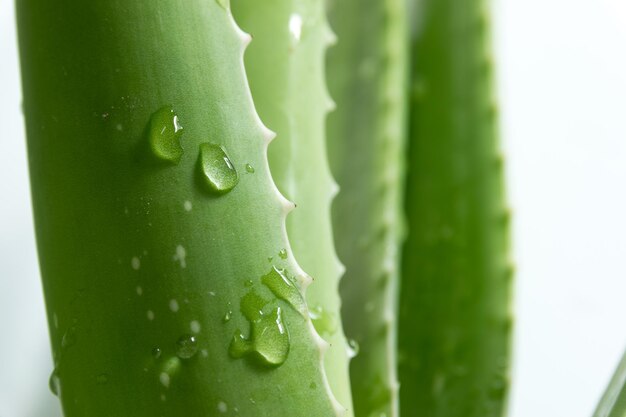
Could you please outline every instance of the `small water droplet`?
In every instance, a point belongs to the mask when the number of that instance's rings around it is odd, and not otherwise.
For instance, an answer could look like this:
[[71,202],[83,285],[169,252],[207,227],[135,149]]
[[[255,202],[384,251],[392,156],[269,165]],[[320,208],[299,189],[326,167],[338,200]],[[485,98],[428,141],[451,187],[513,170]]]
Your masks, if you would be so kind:
[[151,355],[156,359],[160,358],[160,357],[162,353],[161,349],[158,347],[154,347],[151,352]]
[[173,260],[180,263],[181,268],[186,268],[186,259],[187,255],[186,250],[182,245],[177,245],[175,254],[173,256]]
[[357,341],[353,339],[349,339],[347,343],[347,354],[349,358],[353,358],[357,356],[359,352],[360,348],[360,347]]
[[148,310],[146,313],[147,318],[151,321],[154,320],[155,316],[153,311],[152,310]]
[[132,269],[137,270],[139,270],[141,265],[140,259],[136,256],[131,259],[131,265]]
[[302,17],[298,14],[295,13],[290,16],[288,25],[289,27],[289,31],[293,39],[296,44],[300,41],[302,30],[302,23],[303,25]]
[[246,172],[250,173],[254,173],[255,171],[254,167],[251,166],[253,165],[247,164],[246,163],[245,168]]
[[309,315],[316,330],[319,334],[324,335],[330,335],[334,334],[337,329],[337,322],[332,314],[323,309],[322,305],[317,305],[309,310]]
[[50,378],[49,379],[49,388],[52,393],[56,396],[60,396],[61,390],[61,383],[60,379],[59,374],[56,368],[55,368],[51,374]]
[[228,405],[223,401],[219,401],[217,407],[218,411],[222,413],[226,413],[228,410]]
[[187,200],[187,201],[184,202],[184,208],[187,212],[191,211],[193,207],[192,202]]
[[288,254],[286,249],[281,249],[278,253],[279,257],[284,260],[285,259],[287,259]]
[[232,310],[231,312],[230,310],[226,312],[223,318],[223,322],[225,323],[230,321],[232,317]]
[[65,349],[66,348],[73,346],[76,342],[76,327],[72,326],[67,329],[62,338],[61,346]]
[[214,194],[221,195],[230,192],[238,183],[239,177],[234,166],[223,147],[219,145],[211,143],[201,143],[198,163],[200,179],[206,190]]
[[197,353],[198,349],[197,341],[195,336],[189,335],[182,335],[178,340],[176,344],[176,348],[177,356],[183,359],[188,359],[193,357]]
[[149,143],[152,153],[158,160],[175,164],[179,163],[183,153],[183,149],[180,143],[180,138],[183,132],[183,129],[179,122],[178,117],[174,111],[170,106],[165,106],[153,113],[150,119],[149,126]]
[[96,377],[96,383],[99,385],[105,385],[108,383],[109,379],[109,378],[108,374],[104,373],[102,374],[101,374]]
[[197,320],[194,320],[190,322],[190,330],[194,333],[200,333],[201,329],[201,325],[200,324]]
[[253,286],[254,283],[253,282],[251,279],[249,279],[244,282],[244,286],[248,288]]
[[143,290],[141,286],[137,286],[136,288],[136,292],[138,296],[141,296],[143,294]]
[[165,372],[161,372],[159,376],[159,379],[162,385],[167,388],[170,384],[170,375]]
[[172,312],[177,312],[179,309],[179,305],[176,299],[171,299],[169,303],[169,307]]
[[273,267],[269,273],[261,277],[262,283],[268,287],[276,297],[289,303],[293,308],[304,316],[306,315],[306,306],[303,297],[299,290],[291,280],[286,275],[284,270]]

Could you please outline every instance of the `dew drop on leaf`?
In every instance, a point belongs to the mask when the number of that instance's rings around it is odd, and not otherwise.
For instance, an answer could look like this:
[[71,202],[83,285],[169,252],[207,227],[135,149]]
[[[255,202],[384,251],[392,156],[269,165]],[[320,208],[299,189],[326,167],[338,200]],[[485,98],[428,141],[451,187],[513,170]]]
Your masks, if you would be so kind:
[[176,355],[182,359],[188,359],[193,357],[197,353],[198,349],[197,341],[195,336],[190,335],[186,334],[179,338],[176,344]]
[[49,379],[49,386],[50,390],[55,396],[59,396],[61,391],[61,384],[59,374],[57,369],[55,368],[51,374],[51,375]]
[[178,164],[183,154],[183,149],[180,142],[180,138],[183,132],[183,129],[179,122],[178,117],[174,111],[170,106],[165,106],[153,113],[150,118],[148,135],[149,139],[149,145],[153,155],[157,160],[174,164]]
[[306,316],[306,306],[302,295],[296,286],[287,276],[285,270],[273,267],[272,270],[261,278],[262,283],[269,288],[276,297],[288,303],[297,311]]
[[200,181],[205,189],[212,194],[221,195],[230,192],[238,183],[239,177],[234,165],[226,153],[223,147],[219,145],[211,143],[201,143],[198,164],[199,175]]
[[254,167],[251,166],[253,165],[247,164],[246,163],[245,168],[246,172],[250,173],[254,173],[255,171]]

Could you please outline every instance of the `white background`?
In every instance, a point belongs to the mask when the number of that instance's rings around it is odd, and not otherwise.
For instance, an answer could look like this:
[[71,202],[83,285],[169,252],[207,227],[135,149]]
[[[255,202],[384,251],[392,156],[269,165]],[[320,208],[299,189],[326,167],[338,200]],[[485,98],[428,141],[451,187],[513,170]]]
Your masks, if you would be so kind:
[[[503,144],[508,163],[509,200],[514,212],[514,258],[517,265],[515,365],[511,409],[513,417],[539,417],[548,416],[589,417],[626,344],[626,284],[624,262],[626,250],[626,0],[497,0],[494,6],[495,52],[502,117]],[[30,207],[15,32],[12,0],[0,0],[0,235],[0,417],[50,417],[55,415],[54,397],[47,391],[47,379],[51,370],[42,298],[37,268]]]

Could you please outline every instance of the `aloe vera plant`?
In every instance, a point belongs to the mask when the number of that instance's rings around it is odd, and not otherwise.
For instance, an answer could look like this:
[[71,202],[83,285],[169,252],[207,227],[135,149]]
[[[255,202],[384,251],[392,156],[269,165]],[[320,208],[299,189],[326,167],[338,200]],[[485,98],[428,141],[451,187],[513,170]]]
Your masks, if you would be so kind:
[[[335,37],[327,21],[325,0],[238,0],[228,1],[21,0],[17,3],[27,132],[37,237],[55,368],[50,380],[51,390],[60,397],[66,417],[212,416],[216,415],[318,417],[503,416],[506,403],[510,318],[508,303],[511,271],[507,258],[508,215],[502,192],[502,161],[498,155],[484,1],[424,0],[412,9],[402,0],[336,0],[328,3],[331,23],[340,41],[325,54]],[[417,23],[410,55],[407,15]],[[408,177],[405,188],[405,139],[409,125]],[[339,104],[326,126],[327,113],[334,107],[328,88]],[[330,207],[338,188],[330,169],[343,190]],[[255,38],[243,57],[250,38],[236,23]],[[401,262],[402,239],[408,233]]]
[[51,386],[61,399],[66,417],[215,415],[225,413],[253,416],[331,416],[341,411],[329,389],[322,363],[322,342],[313,327],[298,287],[308,280],[293,257],[276,257],[283,250],[290,251],[283,222],[291,206],[278,192],[267,168],[266,147],[273,134],[260,123],[253,107],[242,64],[243,51],[249,39],[235,25],[225,1],[188,0],[184,3],[160,0],[140,1],[21,0],[17,3],[27,132],[38,246],[55,364]]
[[[332,391],[346,411],[346,416],[353,415],[348,370],[348,350],[341,324],[338,282],[343,269],[335,254],[330,216],[330,203],[337,187],[330,174],[325,141],[325,116],[333,106],[325,85],[324,66],[326,49],[334,37],[327,24],[323,0],[276,0],[268,2],[253,0],[233,0],[232,5],[237,22],[255,39],[246,53],[245,62],[254,100],[261,117],[278,136],[269,148],[270,166],[280,190],[298,206],[287,218],[287,229],[294,256],[314,280],[306,292],[306,297],[316,329],[329,344],[324,358],[326,371]],[[292,255],[284,252],[283,257]]]
[[399,250],[402,234],[401,197],[403,185],[403,154],[404,150],[408,35],[405,2],[401,0],[367,1],[346,0],[330,2],[330,22],[338,37],[338,43],[329,52],[328,76],[330,89],[337,102],[337,111],[329,116],[328,141],[332,166],[341,188],[333,208],[333,220],[339,257],[347,265],[341,288],[346,333],[360,348],[350,366],[356,416],[398,416],[398,385],[396,371],[396,308]]
[[484,1],[427,0],[419,3],[416,12],[416,30],[413,44],[409,160],[406,209],[409,232],[404,251],[399,313],[399,364],[401,413],[403,417],[418,416],[438,417],[503,416],[506,408],[511,321],[509,309],[509,295],[512,272],[507,251],[509,213],[505,207],[502,192],[502,160],[498,152],[496,113],[491,86],[491,64],[488,45],[488,28]]

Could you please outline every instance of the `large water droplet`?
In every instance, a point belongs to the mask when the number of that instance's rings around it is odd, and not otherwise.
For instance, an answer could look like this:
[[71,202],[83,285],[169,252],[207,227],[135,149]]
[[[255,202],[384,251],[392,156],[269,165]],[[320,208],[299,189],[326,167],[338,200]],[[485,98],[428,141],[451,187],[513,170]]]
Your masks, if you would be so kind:
[[349,358],[353,358],[357,356],[359,352],[360,348],[360,347],[357,341],[353,339],[349,339],[347,343],[347,355]]
[[259,320],[263,314],[263,310],[264,306],[268,304],[269,301],[264,298],[254,290],[251,290],[241,299],[240,306],[241,311],[248,320],[252,322]]
[[56,396],[60,396],[61,390],[61,384],[59,374],[57,369],[55,368],[51,374],[50,378],[49,379],[49,387],[51,392]]
[[176,350],[177,356],[183,359],[188,359],[192,357],[197,353],[198,349],[197,341],[195,336],[190,335],[186,334],[179,338],[176,344]]
[[303,315],[306,315],[306,305],[302,296],[299,290],[291,280],[286,275],[284,270],[273,267],[272,270],[261,278],[262,283],[268,287],[276,297],[289,303],[292,307]]
[[174,111],[170,106],[165,106],[153,113],[150,119],[149,126],[149,143],[153,156],[160,161],[176,164],[180,161],[183,153],[183,149],[180,143],[180,138],[183,132],[183,127],[179,124],[178,117]]
[[266,314],[261,313],[256,321],[251,322],[251,327],[250,338],[246,339],[242,333],[237,331],[234,336],[229,349],[229,354],[234,358],[240,358],[244,356],[249,355],[262,365],[269,366],[278,366],[285,362],[288,355],[290,347],[289,335],[286,327],[282,319],[282,311],[280,307],[275,307]]
[[318,305],[313,308],[309,310],[309,315],[316,330],[319,334],[324,335],[330,335],[334,334],[337,329],[337,322],[335,319],[334,315],[323,309],[323,306]]
[[238,183],[239,177],[233,163],[232,163],[223,147],[219,145],[211,143],[201,143],[198,164],[200,181],[209,192],[219,195],[227,193],[233,189]]

